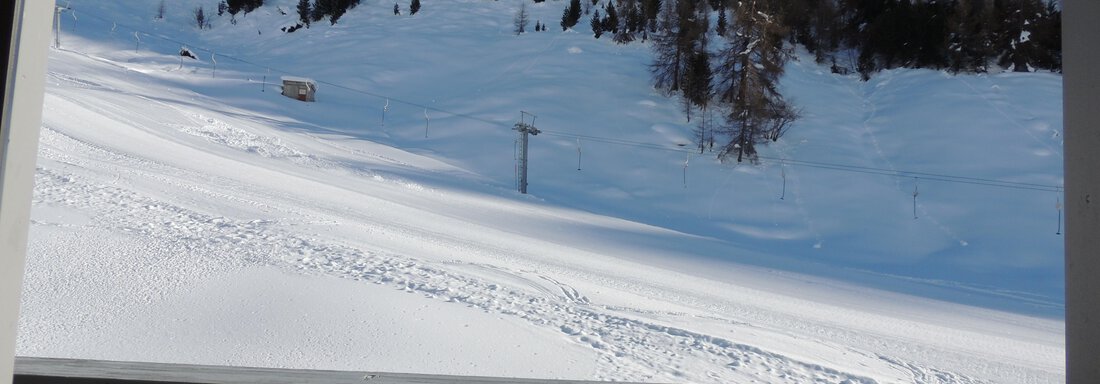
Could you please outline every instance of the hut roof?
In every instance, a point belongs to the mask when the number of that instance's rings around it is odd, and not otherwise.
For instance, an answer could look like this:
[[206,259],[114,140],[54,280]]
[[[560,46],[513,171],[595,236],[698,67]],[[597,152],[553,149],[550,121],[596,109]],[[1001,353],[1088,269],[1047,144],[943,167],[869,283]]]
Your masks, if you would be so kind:
[[317,83],[313,79],[301,77],[291,76],[283,76],[282,75],[281,80],[285,81],[298,82],[315,84]]

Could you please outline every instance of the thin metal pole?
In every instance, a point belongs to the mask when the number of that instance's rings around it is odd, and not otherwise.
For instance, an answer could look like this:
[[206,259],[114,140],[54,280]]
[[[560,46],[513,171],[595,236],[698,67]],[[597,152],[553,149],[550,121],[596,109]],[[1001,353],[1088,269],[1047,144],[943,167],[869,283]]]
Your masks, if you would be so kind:
[[578,156],[577,169],[579,172],[582,168],[581,167],[581,162],[582,154],[580,142],[579,138],[577,138],[577,150]]
[[1062,223],[1062,214],[1063,206],[1060,200],[1059,196],[1057,199],[1056,197],[1056,209],[1058,213],[1058,217],[1057,230],[1056,235],[1061,235]]
[[690,159],[690,153],[686,155],[685,161],[683,167],[683,187],[687,189],[686,178],[686,171],[688,167]]
[[914,190],[912,195],[913,197],[913,211],[914,219],[918,219],[917,212],[917,196],[919,195],[918,186],[916,183],[919,181],[918,178],[914,178],[915,183],[914,186]]
[[514,167],[514,187],[518,189],[519,183],[519,176],[518,153],[518,146],[519,140],[517,137],[514,141],[514,147],[513,145],[514,152],[513,156],[514,163],[513,161]]
[[61,18],[60,14],[63,12],[64,8],[57,6],[55,9],[54,19],[55,25],[55,40],[54,44],[56,48],[61,49],[60,37],[62,29],[61,28]]
[[390,100],[387,98],[381,114],[381,126],[380,128],[384,129],[385,125],[385,118],[386,112],[387,112],[390,105]]
[[520,131],[520,182],[519,189],[520,193],[525,194],[527,193],[527,170],[528,166],[527,162],[528,158],[528,149],[529,141],[528,132],[525,124],[521,124]]
[[784,200],[785,196],[786,178],[785,170],[786,169],[781,166],[781,171],[782,181],[783,179],[782,191],[780,199]]

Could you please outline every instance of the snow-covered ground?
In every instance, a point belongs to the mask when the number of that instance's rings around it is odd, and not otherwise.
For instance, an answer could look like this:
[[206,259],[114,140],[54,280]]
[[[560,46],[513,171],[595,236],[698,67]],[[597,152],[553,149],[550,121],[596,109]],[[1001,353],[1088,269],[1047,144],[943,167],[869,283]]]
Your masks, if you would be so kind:
[[[928,70],[888,70],[868,82],[831,73],[805,59],[790,63],[782,86],[804,117],[763,155],[815,164],[729,165],[688,150],[691,132],[677,104],[648,86],[647,45],[620,45],[556,27],[564,1],[527,4],[534,20],[551,23],[550,31],[514,36],[510,26],[518,1],[428,1],[416,16],[393,16],[392,3],[366,0],[332,27],[323,22],[288,35],[278,29],[294,22],[293,1],[274,1],[230,25],[227,14],[202,32],[189,25],[190,10],[206,1],[170,2],[165,20],[152,20],[158,1],[73,1],[63,20],[62,49],[51,50],[18,353],[22,355],[262,366],[663,382],[1064,382],[1062,243],[1057,231],[1056,192],[937,181],[948,175],[1040,185],[1061,185],[1061,76],[1046,74],[955,76]],[[531,138],[531,195],[514,193],[514,125],[522,110],[534,112],[543,134]],[[281,74],[321,80],[316,103],[300,103],[277,94]],[[184,43],[200,57],[180,63],[177,53]],[[881,170],[926,173],[920,178],[883,176]]]

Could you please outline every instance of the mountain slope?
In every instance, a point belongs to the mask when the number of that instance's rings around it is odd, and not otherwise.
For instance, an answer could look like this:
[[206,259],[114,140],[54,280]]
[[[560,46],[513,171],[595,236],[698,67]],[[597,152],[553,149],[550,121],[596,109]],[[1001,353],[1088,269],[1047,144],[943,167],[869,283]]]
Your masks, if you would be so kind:
[[[1063,322],[985,308],[1057,317],[1061,310],[1061,243],[1053,232],[1053,192],[1008,189],[788,165],[732,166],[676,150],[691,134],[675,104],[648,89],[645,45],[618,46],[574,32],[509,33],[513,2],[458,1],[427,5],[416,17],[393,17],[385,3],[366,1],[336,24],[285,34],[277,30],[289,20],[271,4],[230,24],[222,17],[206,32],[188,28],[184,17],[150,22],[141,2],[83,3],[51,58],[20,353],[234,364],[663,381],[1048,382],[1063,378]],[[766,154],[775,158],[1060,185],[1060,77],[1040,74],[953,77],[930,71],[889,71],[867,83],[827,73],[809,62],[792,62],[783,85],[806,116]],[[532,139],[531,197],[512,193],[514,124],[520,109],[533,110],[544,133]],[[279,96],[271,83],[280,70],[322,80],[317,103],[305,104]],[[179,42],[188,42],[202,60],[179,65]],[[553,20],[560,3],[531,6],[536,18]],[[143,48],[134,52],[129,27],[138,27]],[[920,190],[913,220],[913,185]]]

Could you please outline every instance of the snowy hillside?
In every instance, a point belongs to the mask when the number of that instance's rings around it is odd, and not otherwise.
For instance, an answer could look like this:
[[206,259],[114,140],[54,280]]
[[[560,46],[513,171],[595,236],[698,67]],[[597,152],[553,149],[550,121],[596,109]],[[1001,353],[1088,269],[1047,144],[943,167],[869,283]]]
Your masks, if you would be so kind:
[[[928,70],[889,70],[866,82],[833,74],[807,59],[791,62],[781,85],[803,114],[788,135],[764,150],[761,165],[726,165],[690,149],[691,127],[673,101],[649,87],[647,44],[622,45],[556,27],[564,2],[527,3],[533,20],[551,24],[550,32],[511,33],[517,1],[429,1],[416,16],[393,16],[392,3],[367,0],[331,26],[325,21],[287,35],[279,29],[295,22],[292,0],[274,1],[248,15],[214,17],[210,30],[195,29],[191,11],[201,3],[213,15],[214,1],[171,1],[165,20],[154,20],[156,1],[73,1],[62,19],[62,48],[51,52],[18,354],[25,355],[265,366],[670,382],[1064,382],[1062,243],[1056,209],[1062,177],[1061,76],[1049,74],[950,75]],[[541,134],[531,139],[530,196],[515,193],[515,124],[522,110],[535,113]],[[279,96],[278,78],[286,74],[319,80],[316,104]],[[178,58],[184,44],[200,59]]]

